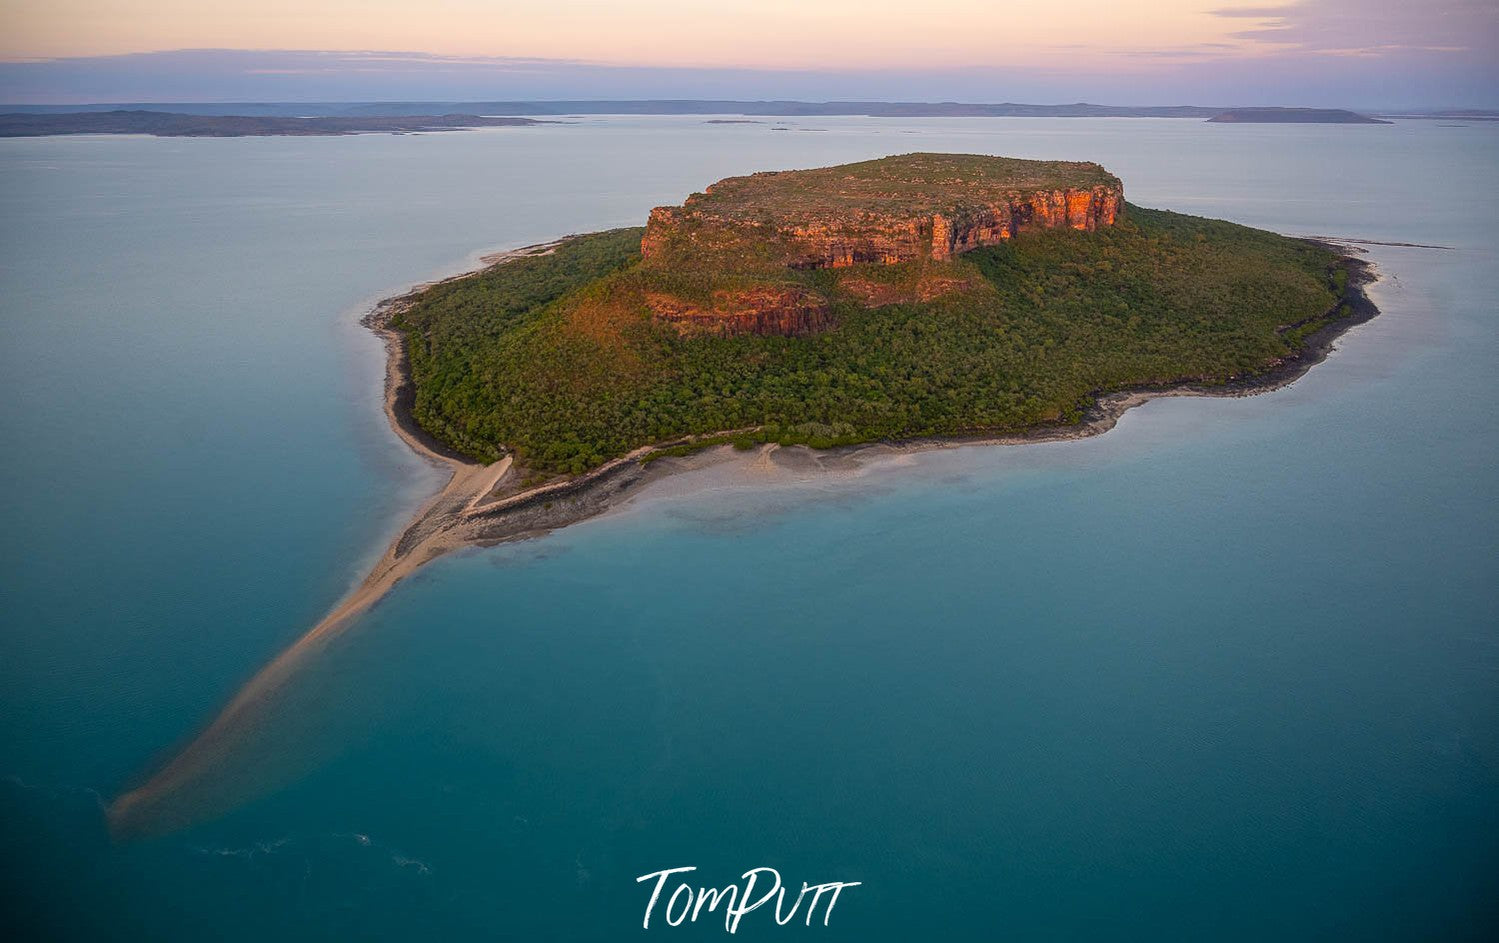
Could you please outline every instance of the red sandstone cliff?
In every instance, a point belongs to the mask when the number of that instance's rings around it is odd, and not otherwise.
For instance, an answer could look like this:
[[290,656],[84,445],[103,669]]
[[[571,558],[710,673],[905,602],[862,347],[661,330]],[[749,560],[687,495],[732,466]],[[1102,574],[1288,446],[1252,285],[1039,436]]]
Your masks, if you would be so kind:
[[[652,209],[641,247],[647,270],[707,273],[731,272],[767,278],[767,287],[714,293],[712,304],[688,304],[668,292],[653,293],[648,304],[655,318],[691,332],[806,334],[831,325],[828,301],[802,288],[785,286],[786,269],[841,268],[863,264],[889,265],[920,260],[943,262],[977,247],[997,244],[1029,231],[1064,228],[1091,232],[1117,222],[1124,209],[1122,182],[1094,163],[1024,161],[971,155],[913,154],[850,165],[728,178],[687,199],[682,206]],[[892,301],[889,289],[872,287],[869,292],[849,291],[875,307]],[[923,300],[953,289],[934,284],[916,292]]]
[[696,304],[666,293],[648,292],[644,298],[655,319],[674,327],[682,334],[748,334],[800,336],[821,331],[834,325],[828,300],[806,290],[793,287],[766,286],[744,289],[715,291],[709,304]]
[[1014,195],[1002,201],[958,206],[944,212],[915,216],[863,210],[840,216],[807,216],[769,222],[745,222],[695,208],[691,199],[683,207],[659,207],[651,211],[641,253],[647,259],[668,257],[681,242],[684,231],[691,229],[690,239],[710,244],[729,241],[731,231],[783,246],[784,264],[794,268],[843,267],[860,263],[893,264],[925,257],[939,261],[978,247],[995,244],[1030,230],[1068,227],[1089,232],[1115,223],[1123,209],[1122,186],[1100,185],[1085,189],[1059,189]]

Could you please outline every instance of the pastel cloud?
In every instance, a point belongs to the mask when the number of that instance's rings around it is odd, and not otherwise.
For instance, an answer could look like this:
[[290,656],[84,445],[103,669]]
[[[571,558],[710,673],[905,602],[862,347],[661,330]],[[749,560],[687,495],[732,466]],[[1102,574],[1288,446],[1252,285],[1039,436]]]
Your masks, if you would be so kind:
[[927,7],[904,0],[636,0],[626,4],[579,0],[504,5],[489,0],[251,0],[0,0],[0,101],[338,100],[494,100],[536,98],[839,98],[1048,102],[1086,100],[1118,104],[1296,104],[1352,107],[1493,106],[1499,98],[1499,7],[1491,0],[1297,0],[1277,5],[1259,0],[959,0]]
[[1230,34],[1235,39],[1293,49],[1342,53],[1356,51],[1374,55],[1390,55],[1407,50],[1466,53],[1494,60],[1499,54],[1499,6],[1491,0],[1301,0],[1287,5],[1215,9],[1211,14],[1222,19],[1256,19],[1260,24],[1250,29],[1237,29]]
[[1096,54],[1223,41],[1230,28],[1203,9],[1203,0],[948,0],[936,5],[899,0],[673,0],[547,0],[541,3],[498,3],[493,0],[112,0],[0,0],[7,29],[0,32],[0,57],[72,57],[186,48],[319,49],[418,49],[442,55],[539,56],[619,65],[786,68],[870,68],[933,65],[982,66],[1001,61],[1032,65],[1063,61],[1061,50],[1080,47]]

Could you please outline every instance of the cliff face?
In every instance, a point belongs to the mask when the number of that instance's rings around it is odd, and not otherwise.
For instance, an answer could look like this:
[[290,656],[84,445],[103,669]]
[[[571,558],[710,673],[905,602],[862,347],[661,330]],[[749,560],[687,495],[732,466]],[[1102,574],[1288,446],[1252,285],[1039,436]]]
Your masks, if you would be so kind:
[[658,207],[651,212],[641,249],[645,259],[668,259],[685,243],[699,242],[707,244],[731,242],[735,229],[760,242],[780,246],[785,266],[800,269],[837,268],[860,264],[893,264],[925,258],[941,261],[978,247],[1000,243],[1026,231],[1066,227],[1089,232],[1115,223],[1121,216],[1123,201],[1122,185],[1069,188],[1012,195],[1004,200],[953,207],[945,212],[911,216],[899,213],[864,212],[772,222],[744,222],[695,208],[692,201],[681,207]]
[[798,336],[815,333],[833,326],[831,307],[827,299],[805,290],[792,287],[766,286],[744,289],[715,291],[707,304],[689,302],[668,293],[649,292],[644,296],[655,320],[671,325],[683,334],[748,334]]
[[[1034,230],[1066,228],[1090,232],[1116,223],[1124,210],[1123,184],[1096,164],[1024,161],[968,155],[918,154],[835,167],[728,178],[691,197],[681,206],[655,208],[640,246],[645,268],[668,272],[734,272],[770,278],[786,278],[788,271],[927,261],[940,264],[974,248],[997,244]],[[806,291],[765,289],[736,298],[715,296],[713,305],[690,305],[661,295],[650,306],[656,318],[694,331],[712,329],[727,332],[803,334],[827,327],[826,299],[811,304]]]

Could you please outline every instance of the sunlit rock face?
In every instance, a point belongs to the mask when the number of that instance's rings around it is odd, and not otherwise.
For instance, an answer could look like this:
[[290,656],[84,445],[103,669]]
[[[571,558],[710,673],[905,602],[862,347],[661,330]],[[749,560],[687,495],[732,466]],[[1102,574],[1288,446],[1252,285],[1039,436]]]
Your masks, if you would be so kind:
[[671,325],[684,334],[749,334],[798,336],[815,333],[833,326],[831,307],[827,300],[811,292],[788,287],[767,286],[715,291],[709,303],[692,303],[667,293],[646,293],[646,302],[656,320]]
[[[1090,232],[1117,223],[1124,207],[1122,182],[1095,163],[1030,161],[972,155],[914,154],[827,168],[766,173],[722,180],[678,205],[653,209],[640,247],[648,270],[770,276],[780,271],[897,264],[918,261],[945,262],[971,249],[997,244],[1035,230],[1067,228]],[[650,306],[656,318],[692,331],[802,334],[831,326],[831,316],[804,291],[766,287],[715,296],[712,304],[689,304],[659,292]]]

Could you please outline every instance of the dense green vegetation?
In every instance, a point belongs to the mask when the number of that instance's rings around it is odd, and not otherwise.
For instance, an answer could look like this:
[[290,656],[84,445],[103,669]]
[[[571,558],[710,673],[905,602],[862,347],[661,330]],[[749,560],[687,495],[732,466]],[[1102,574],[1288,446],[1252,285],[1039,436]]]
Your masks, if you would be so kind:
[[[578,473],[638,446],[694,434],[739,430],[735,441],[770,440],[819,446],[892,438],[1020,430],[1045,423],[1076,422],[1098,391],[1189,380],[1220,382],[1262,370],[1294,350],[1334,307],[1347,282],[1334,253],[1314,245],[1237,225],[1131,206],[1119,225],[1094,232],[1040,231],[945,262],[790,272],[783,276],[833,300],[838,328],[808,337],[684,335],[653,321],[639,299],[654,279],[671,277],[638,265],[638,228],[576,237],[550,255],[524,258],[431,288],[396,321],[408,335],[419,422],[434,435],[478,459],[493,460],[509,447],[535,471]],[[927,302],[867,308],[839,285],[850,277],[904,284],[935,275],[968,286]]]

